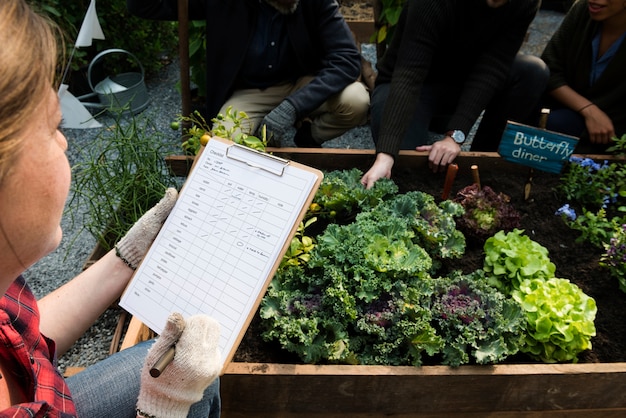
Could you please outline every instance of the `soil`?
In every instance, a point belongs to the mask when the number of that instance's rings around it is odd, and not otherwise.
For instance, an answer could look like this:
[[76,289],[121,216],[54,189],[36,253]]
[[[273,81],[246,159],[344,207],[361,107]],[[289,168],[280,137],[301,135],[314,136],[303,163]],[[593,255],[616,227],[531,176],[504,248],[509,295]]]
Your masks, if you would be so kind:
[[[497,192],[506,193],[514,206],[522,215],[522,228],[529,237],[548,249],[550,258],[556,264],[556,276],[567,279],[576,284],[588,295],[595,299],[598,310],[595,322],[597,335],[592,338],[592,350],[579,354],[579,362],[626,362],[626,323],[623,316],[626,311],[626,293],[619,290],[617,280],[611,277],[598,263],[602,251],[587,244],[575,243],[579,233],[571,229],[558,217],[554,215],[555,211],[565,203],[557,194],[555,190],[559,180],[559,175],[535,171],[532,175],[532,185],[529,198],[524,200],[524,188],[531,171],[523,169],[515,172],[480,173],[481,184],[490,186]],[[235,357],[235,361],[254,362],[300,363],[293,355],[280,350],[277,345],[261,342],[259,320],[257,315],[249,328]],[[442,194],[443,175],[426,172],[419,179],[414,175],[404,175],[401,169],[394,169],[394,179],[402,191],[419,190],[438,196]],[[482,245],[468,242],[465,257],[448,264],[447,269],[459,269],[466,273],[482,268],[483,258]],[[461,187],[471,184],[471,180],[457,177],[449,198],[451,199]],[[523,355],[509,360],[513,362],[530,362]]]
[[342,14],[346,20],[362,21],[373,20],[373,8],[374,0],[339,0],[340,8]]

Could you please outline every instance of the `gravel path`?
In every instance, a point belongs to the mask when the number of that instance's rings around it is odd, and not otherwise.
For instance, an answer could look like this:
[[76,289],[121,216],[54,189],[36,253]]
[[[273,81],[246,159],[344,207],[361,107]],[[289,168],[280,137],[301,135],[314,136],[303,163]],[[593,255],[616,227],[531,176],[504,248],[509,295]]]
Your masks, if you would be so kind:
[[[59,248],[27,271],[25,275],[36,296],[41,297],[47,294],[79,273],[95,245],[95,240],[88,234],[72,223],[69,214],[62,219],[64,238]],[[179,78],[179,71],[176,59],[157,75],[146,80],[146,84],[151,103],[141,116],[150,117],[160,131],[166,135],[166,139],[171,142],[173,149],[177,149],[180,139],[179,134],[169,129],[169,124],[180,112],[180,96],[175,86]],[[111,307],[100,319],[58,363],[62,371],[68,366],[87,366],[109,355],[109,349],[120,310],[116,307]],[[563,13],[542,10],[531,26],[528,39],[523,48],[523,52],[536,55],[540,54],[545,44],[562,19]],[[374,147],[369,128],[365,126],[356,128],[336,139],[325,143],[324,147],[335,148],[350,148],[365,149]],[[84,130],[66,129],[65,131],[69,144],[68,158],[73,166],[77,161],[77,150],[96,139],[100,129],[88,129]],[[375,63],[375,47],[371,45],[363,45],[363,55],[369,60]],[[106,127],[115,122],[107,114],[96,117]],[[81,208],[68,208],[74,214],[81,214]]]

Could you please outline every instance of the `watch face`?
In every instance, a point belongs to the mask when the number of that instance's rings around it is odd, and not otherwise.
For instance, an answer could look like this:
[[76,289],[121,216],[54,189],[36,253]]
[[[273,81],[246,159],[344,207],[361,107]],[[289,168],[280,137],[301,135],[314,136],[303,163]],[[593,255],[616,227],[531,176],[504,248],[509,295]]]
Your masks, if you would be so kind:
[[450,135],[456,143],[462,144],[465,140],[465,136],[463,132],[458,130],[453,130]]

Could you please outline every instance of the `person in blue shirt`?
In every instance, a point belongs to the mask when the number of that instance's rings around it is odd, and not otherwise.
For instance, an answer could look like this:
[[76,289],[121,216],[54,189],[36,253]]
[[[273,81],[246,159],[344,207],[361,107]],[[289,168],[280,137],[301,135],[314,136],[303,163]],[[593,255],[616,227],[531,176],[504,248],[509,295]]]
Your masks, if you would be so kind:
[[546,129],[580,137],[576,152],[603,152],[613,144],[612,138],[626,134],[626,84],[623,79],[626,72],[626,3],[622,0],[578,0],[567,13],[560,26],[551,38],[542,54],[542,58],[550,70],[550,77],[547,88],[546,101],[542,106],[550,108]]
[[[351,128],[366,123],[369,109],[369,93],[365,85],[358,80],[361,73],[361,54],[335,0],[203,0],[189,0],[189,20],[207,20],[206,35],[208,61],[206,79],[207,84],[205,117],[210,119],[221,113],[225,114],[228,107],[248,115],[251,133],[255,133],[261,126],[266,126],[272,145],[283,146],[295,135],[295,143],[300,146],[319,146],[324,142],[339,136]],[[126,0],[130,12],[142,18],[164,20],[178,20],[177,0]]]

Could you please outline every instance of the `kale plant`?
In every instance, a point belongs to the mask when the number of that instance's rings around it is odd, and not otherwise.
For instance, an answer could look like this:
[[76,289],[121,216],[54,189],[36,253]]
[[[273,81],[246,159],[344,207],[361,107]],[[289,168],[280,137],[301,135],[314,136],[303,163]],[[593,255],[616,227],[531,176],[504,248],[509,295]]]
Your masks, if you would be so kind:
[[364,173],[355,168],[348,170],[336,170],[324,173],[324,177],[314,198],[308,216],[315,216],[322,220],[344,223],[344,220],[352,221],[357,213],[371,209],[383,201],[398,193],[398,187],[392,180],[383,178],[376,182],[371,189],[367,189],[359,182]]
[[431,310],[434,327],[445,342],[442,364],[456,366],[471,362],[480,364],[497,363],[518,352],[522,344],[524,336],[524,317],[518,304],[507,298],[500,292],[489,285],[483,271],[479,270],[466,276],[457,271],[446,277],[435,279],[435,290],[432,295]]
[[454,200],[464,208],[465,212],[457,221],[458,227],[468,238],[474,238],[482,243],[487,238],[502,230],[507,232],[520,227],[521,217],[519,213],[510,202],[510,197],[502,193],[496,193],[493,189],[488,186],[481,187],[477,184],[472,184],[460,190]]
[[346,225],[330,224],[323,233],[316,237],[317,244],[311,252],[308,263],[297,266],[289,266],[277,272],[262,303],[260,312],[266,326],[263,336],[266,340],[277,340],[284,349],[296,353],[307,363],[336,362],[359,364],[421,365],[425,354],[431,356],[443,349],[443,341],[431,324],[431,314],[424,299],[432,293],[433,258],[460,256],[465,251],[463,235],[454,228],[454,215],[462,212],[459,206],[451,202],[436,205],[432,196],[419,192],[411,192],[382,202],[372,209],[358,214],[354,222]]

